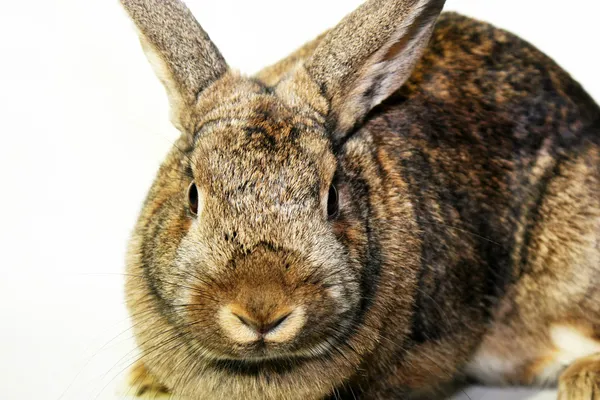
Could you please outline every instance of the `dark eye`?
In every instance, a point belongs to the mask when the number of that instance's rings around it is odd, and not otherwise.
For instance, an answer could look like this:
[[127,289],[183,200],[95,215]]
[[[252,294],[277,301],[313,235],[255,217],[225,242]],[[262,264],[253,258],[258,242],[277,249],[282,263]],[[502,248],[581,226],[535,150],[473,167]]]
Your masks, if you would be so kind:
[[197,215],[198,211],[198,191],[195,182],[191,182],[187,190],[187,199],[190,212],[194,215]]
[[337,217],[339,213],[339,201],[338,192],[335,186],[332,184],[329,189],[327,203],[327,215],[330,220]]

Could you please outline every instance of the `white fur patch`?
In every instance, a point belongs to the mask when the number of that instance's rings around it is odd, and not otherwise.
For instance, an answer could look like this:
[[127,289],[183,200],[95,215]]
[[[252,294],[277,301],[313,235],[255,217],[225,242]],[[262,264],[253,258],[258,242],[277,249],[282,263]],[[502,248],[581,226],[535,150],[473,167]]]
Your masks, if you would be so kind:
[[552,342],[556,347],[556,351],[551,363],[541,370],[536,379],[539,383],[546,383],[555,382],[562,371],[568,366],[578,359],[600,352],[600,342],[591,339],[572,326],[560,325],[554,325],[550,331],[550,335]]
[[466,372],[471,376],[477,379],[481,382],[490,385],[502,385],[506,384],[504,377],[514,371],[516,366],[515,362],[513,360],[506,358],[501,358],[489,352],[484,349],[480,349],[476,354],[472,361],[467,365]]
[[[600,352],[600,342],[591,339],[575,327],[566,325],[555,325],[550,328],[549,335],[555,350],[538,356],[541,360],[547,356],[548,360],[536,374],[534,380],[537,385],[550,385],[555,383],[564,369],[578,359]],[[516,369],[522,362],[517,354],[507,354],[503,358],[482,348],[477,353],[466,369],[467,373],[486,384],[495,385],[502,385],[508,383],[506,376],[514,376]]]

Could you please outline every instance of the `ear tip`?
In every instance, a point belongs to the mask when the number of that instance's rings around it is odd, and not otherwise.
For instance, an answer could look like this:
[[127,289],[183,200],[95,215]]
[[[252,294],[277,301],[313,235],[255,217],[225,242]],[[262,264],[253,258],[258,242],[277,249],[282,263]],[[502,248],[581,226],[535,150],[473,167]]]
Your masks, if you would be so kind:
[[145,2],[146,1],[134,0],[118,0],[120,4],[131,16],[133,19],[135,16],[135,12],[146,7]]
[[436,19],[441,13],[445,5],[446,0],[422,0],[421,5],[420,18],[424,25]]
[[139,7],[142,3],[143,5],[144,1],[136,0],[118,0],[121,5],[127,9],[132,9],[130,8]]
[[446,1],[447,0],[421,0],[416,3],[416,7],[429,11],[429,13],[434,14],[440,14],[445,5]]
[[446,0],[424,0],[424,7],[425,7],[429,8],[432,12],[436,12],[440,13],[444,6],[445,6]]
[[173,13],[185,13],[189,12],[188,8],[182,1],[178,0],[119,0],[122,6],[128,10],[135,11],[135,10],[142,11],[145,13],[151,12],[155,12],[163,10],[169,10]]

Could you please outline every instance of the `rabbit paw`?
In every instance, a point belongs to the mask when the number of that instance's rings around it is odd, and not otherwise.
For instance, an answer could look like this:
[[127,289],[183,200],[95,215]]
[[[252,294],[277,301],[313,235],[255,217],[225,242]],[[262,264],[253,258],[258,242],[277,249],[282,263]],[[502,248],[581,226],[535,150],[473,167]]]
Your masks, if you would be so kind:
[[559,389],[558,400],[600,400],[600,354],[596,354],[591,356],[579,359],[567,368],[562,374],[559,379]]
[[129,376],[129,386],[136,397],[157,398],[170,394],[168,389],[154,378],[154,377],[146,368],[143,363],[138,363],[132,367]]

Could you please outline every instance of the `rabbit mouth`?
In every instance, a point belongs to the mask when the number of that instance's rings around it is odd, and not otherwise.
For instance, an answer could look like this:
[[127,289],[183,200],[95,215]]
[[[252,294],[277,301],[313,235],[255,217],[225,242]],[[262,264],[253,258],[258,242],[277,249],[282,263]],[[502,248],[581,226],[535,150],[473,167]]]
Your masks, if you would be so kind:
[[232,368],[239,366],[250,370],[255,369],[285,369],[284,366],[297,365],[320,358],[327,357],[343,348],[346,341],[351,337],[353,332],[351,328],[354,315],[350,310],[337,315],[323,326],[312,326],[312,328],[319,328],[315,331],[304,332],[305,336],[296,341],[281,343],[273,343],[263,339],[252,342],[234,350],[230,348],[215,356],[212,360],[218,363],[230,364]]
[[311,361],[313,361],[318,357],[288,356],[280,356],[278,357],[271,357],[248,359],[225,359],[215,360],[211,362],[211,366],[215,369],[235,375],[255,376],[269,374],[281,375],[294,370]]
[[294,349],[281,349],[273,348],[267,344],[258,342],[254,344],[251,348],[246,348],[245,354],[231,355],[214,358],[208,362],[215,369],[227,371],[237,374],[249,375],[266,374],[281,374],[300,367],[306,364],[328,357],[337,350],[339,353],[344,338],[338,337],[330,337],[307,346]]

